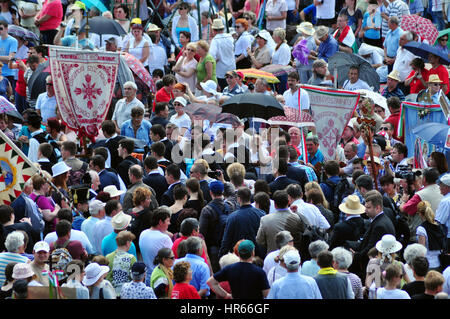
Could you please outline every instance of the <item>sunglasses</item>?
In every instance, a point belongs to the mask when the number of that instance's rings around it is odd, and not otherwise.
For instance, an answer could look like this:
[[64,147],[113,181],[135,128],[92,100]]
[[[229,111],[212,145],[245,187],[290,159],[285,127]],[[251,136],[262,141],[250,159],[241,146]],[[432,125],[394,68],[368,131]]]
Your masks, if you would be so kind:
[[448,38],[440,38],[439,41],[443,41],[447,42],[448,40]]
[[236,29],[241,28],[243,27],[240,25],[236,25],[235,27]]
[[388,131],[390,129],[387,127],[381,127],[380,129],[384,131]]
[[168,257],[166,258],[169,259],[174,260],[176,258],[173,256]]
[[226,75],[225,78],[227,78],[228,80],[228,78],[232,79],[234,77],[230,75]]
[[184,106],[180,103],[177,102],[172,105],[176,106]]
[[47,86],[53,86],[53,84],[51,83],[46,83]]
[[195,50],[193,49],[186,49],[186,51],[195,52]]

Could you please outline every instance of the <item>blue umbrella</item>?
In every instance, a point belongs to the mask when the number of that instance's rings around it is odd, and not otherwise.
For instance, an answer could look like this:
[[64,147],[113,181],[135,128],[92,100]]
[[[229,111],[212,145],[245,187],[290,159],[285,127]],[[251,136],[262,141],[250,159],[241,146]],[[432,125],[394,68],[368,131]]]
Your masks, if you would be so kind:
[[431,123],[427,123],[420,125],[412,130],[411,132],[429,143],[437,146],[444,147],[447,137],[448,131],[450,126],[445,124],[432,122]]
[[108,10],[103,3],[99,0],[81,0],[86,6],[89,10],[90,9],[93,7],[95,7],[102,13]]
[[447,54],[445,54],[440,50],[437,48],[425,43],[421,43],[414,41],[413,41],[403,46],[403,47],[414,54],[421,57],[422,58],[427,62],[428,61],[428,57],[430,53],[439,57],[440,57],[440,63],[442,64],[446,64],[446,65],[450,64],[450,60]]

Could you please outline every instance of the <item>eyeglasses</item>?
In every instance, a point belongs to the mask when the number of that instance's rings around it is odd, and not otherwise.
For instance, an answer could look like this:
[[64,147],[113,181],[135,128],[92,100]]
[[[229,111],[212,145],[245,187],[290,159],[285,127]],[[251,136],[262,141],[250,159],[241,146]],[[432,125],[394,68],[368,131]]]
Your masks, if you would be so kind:
[[447,42],[448,40],[448,38],[440,38],[439,41],[443,41]]
[[53,86],[53,84],[51,83],[46,83],[47,86]]
[[388,131],[390,129],[387,127],[381,127],[380,129],[384,131]]
[[186,49],[186,51],[195,52],[195,50],[193,49]]
[[175,256],[171,256],[166,258],[169,259],[174,260],[175,258]]
[[230,75],[225,75],[225,78],[228,79],[228,78],[232,79],[234,77]]
[[433,86],[440,86],[440,83],[432,83]]
[[235,27],[236,29],[241,28],[242,28],[242,25],[236,25]]

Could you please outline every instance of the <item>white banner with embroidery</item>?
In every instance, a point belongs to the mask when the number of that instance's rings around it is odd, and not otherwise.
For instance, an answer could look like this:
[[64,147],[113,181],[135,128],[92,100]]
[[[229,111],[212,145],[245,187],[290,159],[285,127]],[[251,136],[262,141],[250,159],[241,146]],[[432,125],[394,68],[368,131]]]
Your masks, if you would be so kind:
[[343,90],[304,85],[300,86],[307,91],[309,96],[311,113],[315,124],[317,134],[320,144],[320,148],[326,161],[335,159],[335,151],[341,137],[344,129],[347,125],[359,101],[360,95],[359,93]]
[[68,127],[76,131],[80,138],[84,136],[93,139],[97,136],[100,127],[106,116],[111,102],[113,91],[116,81],[119,63],[119,53],[97,51],[79,50],[57,47],[50,47],[49,53],[50,59],[50,66],[57,102],[62,119],[66,123]]

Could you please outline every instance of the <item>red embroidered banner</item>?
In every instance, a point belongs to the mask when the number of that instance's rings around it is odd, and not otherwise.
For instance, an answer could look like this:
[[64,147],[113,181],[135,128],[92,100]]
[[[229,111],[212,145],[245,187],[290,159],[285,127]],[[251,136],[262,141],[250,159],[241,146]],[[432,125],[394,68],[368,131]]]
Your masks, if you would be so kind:
[[80,138],[85,136],[93,140],[98,134],[99,129],[106,116],[107,112],[109,108],[118,72],[119,58],[119,53],[97,51],[79,50],[57,47],[50,47],[49,53],[50,59],[50,66],[56,98],[62,119],[66,123],[68,127],[76,131]]

